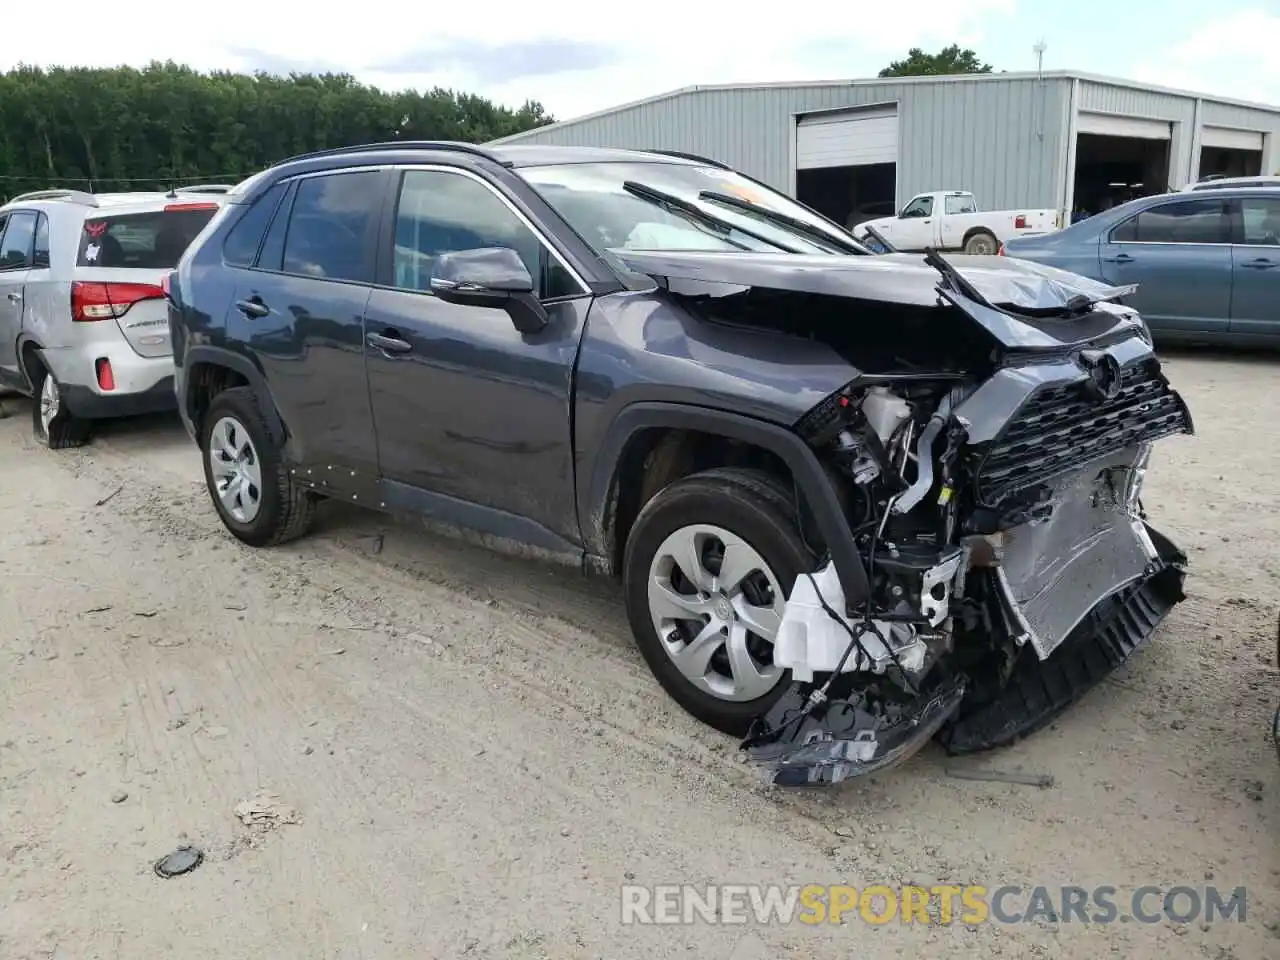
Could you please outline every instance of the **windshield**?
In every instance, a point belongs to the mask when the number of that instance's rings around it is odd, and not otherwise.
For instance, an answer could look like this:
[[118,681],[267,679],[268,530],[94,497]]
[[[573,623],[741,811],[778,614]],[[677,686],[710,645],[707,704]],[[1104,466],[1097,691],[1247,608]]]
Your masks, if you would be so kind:
[[[847,253],[851,238],[812,212],[776,192],[735,173],[712,167],[648,161],[625,161],[523,167],[519,172],[600,255],[611,249],[734,251],[825,253]],[[710,215],[705,221],[695,214],[674,209],[635,185],[673,197]],[[748,209],[753,204],[799,222],[805,229],[772,221],[767,214]],[[720,194],[748,202],[741,206],[706,199],[702,194]],[[729,229],[719,229],[713,224],[718,221]]]

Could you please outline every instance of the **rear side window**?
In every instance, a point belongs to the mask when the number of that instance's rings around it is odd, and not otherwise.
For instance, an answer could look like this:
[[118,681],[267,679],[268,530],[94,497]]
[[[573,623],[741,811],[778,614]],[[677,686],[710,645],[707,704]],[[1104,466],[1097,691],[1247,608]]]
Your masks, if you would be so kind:
[[0,270],[22,268],[30,265],[32,250],[38,215],[33,212],[18,211],[10,215],[0,243]]
[[968,214],[977,212],[976,204],[973,197],[969,196],[946,196],[944,211],[946,215],[957,215]]
[[255,262],[262,240],[281,197],[287,185],[280,183],[274,186],[248,208],[229,232],[224,244],[223,253],[226,263],[235,266],[250,266]]
[[1241,201],[1242,211],[1243,245],[1280,246],[1280,197],[1276,198],[1246,198]]
[[285,240],[287,234],[293,201],[296,194],[296,181],[286,187],[285,197],[280,203],[268,229],[257,260],[257,265],[261,270],[280,271],[282,267]]
[[209,221],[217,210],[217,204],[191,204],[151,212],[91,217],[85,220],[82,230],[77,261],[80,267],[167,269],[174,267],[190,243]]
[[32,264],[33,268],[45,268],[51,265],[50,251],[49,224],[48,217],[42,212],[39,216],[35,237],[33,259]]
[[373,279],[373,259],[374,231],[379,220],[384,179],[380,170],[318,176],[303,180],[298,185],[291,212],[284,248],[282,270],[287,273],[317,278],[371,283]]
[[1231,224],[1226,201],[1209,199],[1166,203],[1144,211],[1114,229],[1110,237],[1113,242],[1167,243],[1174,244],[1223,244],[1231,241]]

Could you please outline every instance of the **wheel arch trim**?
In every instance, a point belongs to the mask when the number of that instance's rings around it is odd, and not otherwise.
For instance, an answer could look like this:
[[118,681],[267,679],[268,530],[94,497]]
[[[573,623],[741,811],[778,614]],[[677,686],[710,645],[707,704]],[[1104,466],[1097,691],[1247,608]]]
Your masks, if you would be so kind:
[[207,345],[197,345],[186,350],[182,362],[183,376],[175,382],[181,384],[178,400],[182,413],[189,423],[195,423],[194,394],[190,373],[198,365],[205,364],[226,368],[242,376],[258,396],[264,401],[263,410],[273,442],[282,445],[287,441],[287,432],[282,418],[279,413],[266,378],[258,367],[248,358],[241,354],[222,347]]
[[785,463],[822,533],[849,604],[859,603],[869,595],[868,577],[832,483],[813,450],[793,431],[772,423],[724,410],[670,402],[638,402],[625,407],[611,423],[594,459],[594,467],[579,490],[579,513],[588,550],[600,557],[612,557],[612,512],[623,450],[638,432],[647,429],[695,430],[749,443],[774,453]]
[[26,368],[25,357],[28,349],[33,349],[39,360],[47,369],[48,365],[44,355],[44,347],[37,338],[23,331],[19,334],[15,346],[15,357],[19,373],[25,382],[27,390],[34,393],[34,386],[30,373]]

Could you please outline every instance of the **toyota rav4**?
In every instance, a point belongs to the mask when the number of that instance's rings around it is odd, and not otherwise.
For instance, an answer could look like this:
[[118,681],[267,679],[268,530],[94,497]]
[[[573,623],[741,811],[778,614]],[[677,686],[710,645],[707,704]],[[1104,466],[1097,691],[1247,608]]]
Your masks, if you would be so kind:
[[734,735],[777,784],[832,782],[897,763],[937,735],[953,753],[999,745],[1045,724],[1145,641],[1181,596],[1185,557],[1147,523],[1139,495],[1153,442],[1193,429],[1187,408],[1163,375],[1142,319],[1121,302],[1129,291],[1007,257],[874,254],[841,228],[755,180],[699,157],[598,149],[393,142],[308,155],[283,162],[239,185],[169,278],[178,407],[201,449],[211,501],[231,534],[258,547],[304,534],[319,499],[327,497],[421,518],[484,543],[619,577],[638,649],[664,689],[695,717]]

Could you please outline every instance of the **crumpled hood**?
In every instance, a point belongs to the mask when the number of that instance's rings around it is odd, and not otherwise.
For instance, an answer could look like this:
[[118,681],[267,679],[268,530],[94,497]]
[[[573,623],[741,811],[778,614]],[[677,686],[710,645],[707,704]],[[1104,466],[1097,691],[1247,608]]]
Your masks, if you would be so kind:
[[[668,282],[677,293],[725,296],[728,288],[758,288],[929,307],[942,305],[939,290],[942,275],[917,254],[850,256],[688,251],[651,251],[619,249],[610,252],[629,269]],[[947,297],[1005,346],[1025,348],[1063,347],[1129,328],[1136,332],[1142,325],[1135,312],[1112,302],[1134,291],[1134,286],[1111,286],[1056,268],[1008,257],[954,255],[946,258],[989,303],[1021,315],[1013,317],[951,293]],[[1080,296],[1098,304],[1094,313],[1081,316],[1052,316]],[[690,288],[690,283],[717,285],[702,292]]]

